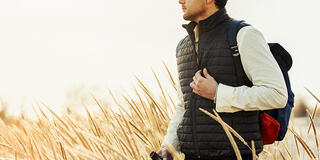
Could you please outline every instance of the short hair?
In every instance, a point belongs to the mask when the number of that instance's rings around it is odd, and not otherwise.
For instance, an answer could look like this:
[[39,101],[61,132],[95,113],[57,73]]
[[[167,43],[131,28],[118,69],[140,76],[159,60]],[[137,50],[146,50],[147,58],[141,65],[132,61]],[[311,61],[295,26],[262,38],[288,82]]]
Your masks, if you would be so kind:
[[227,0],[215,0],[215,5],[220,9],[224,8],[227,2]]

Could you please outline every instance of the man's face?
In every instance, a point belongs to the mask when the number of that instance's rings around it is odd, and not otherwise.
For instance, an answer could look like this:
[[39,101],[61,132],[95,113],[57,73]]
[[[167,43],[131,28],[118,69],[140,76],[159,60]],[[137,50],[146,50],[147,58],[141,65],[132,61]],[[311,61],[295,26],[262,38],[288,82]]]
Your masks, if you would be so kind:
[[184,12],[183,18],[186,20],[194,21],[196,19],[201,15],[205,13],[205,10],[206,0],[179,0],[179,4],[181,4],[183,12]]

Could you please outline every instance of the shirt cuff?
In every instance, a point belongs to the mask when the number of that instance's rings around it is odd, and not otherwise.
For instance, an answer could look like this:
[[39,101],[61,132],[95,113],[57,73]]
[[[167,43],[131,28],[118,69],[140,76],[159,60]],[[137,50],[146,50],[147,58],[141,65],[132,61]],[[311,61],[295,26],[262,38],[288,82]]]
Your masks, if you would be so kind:
[[215,93],[213,100],[214,104],[216,104],[216,100],[218,89],[219,84],[218,83]]
[[219,90],[220,91],[216,93],[216,111],[219,112],[234,112],[239,111],[239,109],[232,106],[232,99],[234,92],[235,88],[234,87],[225,85],[220,83],[218,86],[217,90]]

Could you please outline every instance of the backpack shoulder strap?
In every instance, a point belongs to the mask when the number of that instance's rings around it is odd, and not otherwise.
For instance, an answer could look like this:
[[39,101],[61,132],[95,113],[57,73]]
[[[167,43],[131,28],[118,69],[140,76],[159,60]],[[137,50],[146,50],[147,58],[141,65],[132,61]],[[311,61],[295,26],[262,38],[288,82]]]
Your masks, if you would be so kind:
[[248,86],[252,86],[252,83],[247,77],[244,73],[244,70],[241,62],[239,50],[237,44],[237,34],[239,30],[243,27],[250,25],[246,23],[245,24],[243,20],[236,20],[232,19],[229,24],[228,33],[227,32],[228,43],[232,52],[235,70],[237,75],[238,84],[247,84]]
[[176,48],[176,56],[177,58],[178,54],[180,47],[182,43],[186,37],[182,39],[181,39],[178,44]]
[[237,46],[237,41],[236,39],[238,30],[237,29],[240,23],[244,21],[236,20],[233,19],[230,23],[229,25],[228,34],[228,42],[230,47],[233,46]]
[[246,21],[242,20],[238,20],[232,19],[230,22],[228,30],[228,36],[227,34],[228,42],[230,47],[235,46],[237,46],[237,34],[240,29],[246,26],[248,26],[250,25],[244,22]]

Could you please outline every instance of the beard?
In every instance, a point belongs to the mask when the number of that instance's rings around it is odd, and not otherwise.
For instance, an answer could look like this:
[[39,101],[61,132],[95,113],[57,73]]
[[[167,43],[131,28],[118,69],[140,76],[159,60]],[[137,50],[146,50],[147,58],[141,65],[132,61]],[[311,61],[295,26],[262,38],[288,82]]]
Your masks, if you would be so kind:
[[205,12],[204,9],[200,9],[195,11],[190,10],[192,11],[187,11],[186,9],[186,11],[183,15],[184,20],[191,21],[193,21],[198,17]]
[[195,19],[195,16],[191,14],[186,13],[184,14],[183,15],[183,19],[189,21],[187,20],[192,21]]

